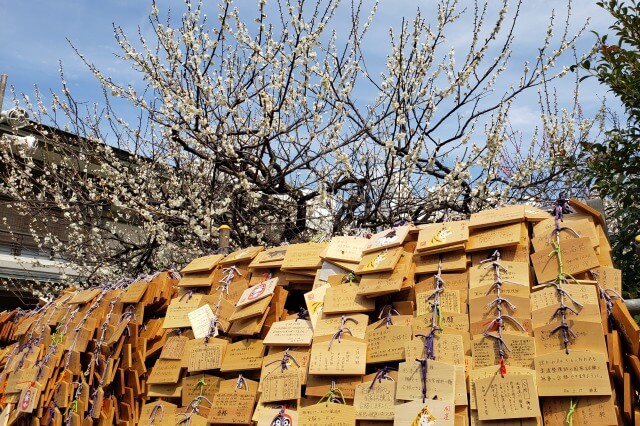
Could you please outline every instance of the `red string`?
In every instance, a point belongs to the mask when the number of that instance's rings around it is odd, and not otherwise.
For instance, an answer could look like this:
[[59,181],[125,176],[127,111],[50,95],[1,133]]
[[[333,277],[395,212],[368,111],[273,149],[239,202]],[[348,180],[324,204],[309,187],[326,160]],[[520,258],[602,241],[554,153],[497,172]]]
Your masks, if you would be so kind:
[[504,360],[502,357],[500,360],[500,368],[499,370],[502,377],[504,378],[507,373],[506,365]]
[[[490,329],[486,330],[489,331],[497,331],[499,327],[498,323],[497,322],[493,324]],[[493,321],[495,320],[491,319],[481,324],[484,326],[486,326]]]

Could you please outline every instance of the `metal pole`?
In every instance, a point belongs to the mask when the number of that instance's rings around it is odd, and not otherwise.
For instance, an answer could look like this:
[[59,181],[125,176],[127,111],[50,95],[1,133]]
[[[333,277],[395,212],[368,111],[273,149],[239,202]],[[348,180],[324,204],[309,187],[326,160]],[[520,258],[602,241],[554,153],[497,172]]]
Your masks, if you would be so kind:
[[7,79],[7,74],[1,74],[0,77],[0,111],[2,111],[3,102]]
[[640,299],[626,299],[624,302],[631,315],[639,315],[640,313]]

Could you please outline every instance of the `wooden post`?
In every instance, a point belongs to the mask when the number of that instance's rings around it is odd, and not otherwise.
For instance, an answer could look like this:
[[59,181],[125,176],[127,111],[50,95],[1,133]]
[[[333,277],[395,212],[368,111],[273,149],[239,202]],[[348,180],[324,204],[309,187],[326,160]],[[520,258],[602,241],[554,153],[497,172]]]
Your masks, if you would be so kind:
[[7,79],[7,74],[1,74],[0,77],[0,111],[2,111],[3,102]]
[[219,254],[227,255],[229,253],[230,233],[231,229],[228,225],[224,224],[219,227]]
[[606,223],[606,215],[605,213],[603,200],[599,198],[596,198],[592,199],[584,200],[587,205],[600,212],[605,222],[604,227],[605,234],[609,237],[608,228],[608,227]]

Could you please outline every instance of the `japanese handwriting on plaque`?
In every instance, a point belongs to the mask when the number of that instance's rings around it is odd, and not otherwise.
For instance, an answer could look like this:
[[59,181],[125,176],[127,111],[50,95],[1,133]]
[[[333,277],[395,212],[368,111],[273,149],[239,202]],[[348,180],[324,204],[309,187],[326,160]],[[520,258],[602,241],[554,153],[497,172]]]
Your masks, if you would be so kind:
[[[528,262],[520,262],[500,260],[501,269],[500,274],[501,279],[507,284],[513,284],[523,286],[524,290],[529,288],[529,266]],[[469,285],[471,288],[490,285],[494,285],[496,278],[495,272],[493,268],[487,268],[485,263],[473,266],[469,270]],[[528,295],[528,290],[525,294],[513,293],[513,295],[522,297]]]
[[[572,350],[591,351],[606,354],[607,350],[601,322],[579,321],[583,318],[579,315],[576,320],[572,319],[567,321],[575,337],[571,336],[570,344]],[[563,349],[563,337],[562,333],[552,333],[553,329],[556,328],[556,324],[549,324],[535,329],[535,338],[536,354],[540,356],[558,351]]]
[[255,402],[255,393],[243,390],[237,390],[232,392],[220,392],[216,394],[212,402],[212,407],[209,412],[207,419],[209,423],[218,424],[250,424]]
[[352,236],[337,236],[332,239],[324,256],[327,259],[332,259],[350,262],[359,262],[362,257],[362,251],[369,243],[369,239]]
[[273,323],[264,340],[264,345],[277,345],[300,346],[310,346],[313,336],[313,328],[310,320],[298,319],[291,319],[293,320],[280,321]]
[[[468,332],[470,328],[469,319],[469,315],[462,313],[443,312],[441,317],[443,324],[443,328],[447,329],[457,330],[463,332]],[[427,333],[431,331],[431,325],[432,315],[424,315],[422,316],[418,316],[412,319],[412,329],[414,334],[421,333]]]
[[345,284],[333,287],[328,287],[325,291],[323,310],[325,314],[336,313],[366,312],[375,310],[375,299],[365,297],[358,294],[358,286],[351,284]]
[[522,233],[527,231],[524,225],[525,224],[516,223],[498,227],[480,229],[471,231],[468,242],[466,245],[467,252],[491,249],[499,247],[510,246],[516,245],[520,242]]
[[188,372],[195,372],[215,369],[219,369],[221,365],[227,343],[225,340],[219,339],[210,339],[209,342],[202,341],[191,348],[188,361]]
[[323,397],[334,388],[338,388],[342,394],[343,397],[347,399],[354,399],[355,387],[362,382],[362,376],[339,376],[335,377],[315,375],[308,375],[305,394],[307,396],[312,396]]
[[282,371],[285,366],[284,370],[295,371],[300,375],[300,384],[306,384],[309,361],[309,353],[308,348],[289,348],[279,351],[274,351],[272,347],[270,354],[264,357],[262,363],[262,367],[260,375],[260,383],[262,383],[265,377],[277,371]]
[[300,244],[289,245],[282,264],[282,269],[316,269],[322,265],[322,259],[320,256],[324,251],[328,244],[324,243],[304,243]]
[[[336,315],[323,315],[318,321],[314,333],[314,337],[332,336],[341,325],[342,317],[341,313]],[[351,331],[351,336],[361,339],[365,339],[369,317],[365,314],[350,314],[348,317],[349,330]]]
[[405,344],[411,340],[412,333],[411,327],[400,325],[392,325],[387,328],[386,326],[377,327],[372,324],[367,331],[366,335],[367,345],[367,363],[375,363],[405,360]]
[[598,279],[600,283],[603,288],[615,290],[616,292],[621,293],[622,291],[622,271],[611,267],[606,267],[602,266],[594,270],[598,275]]
[[301,408],[299,415],[299,426],[355,426],[356,422],[355,413],[355,407],[349,405],[333,403],[321,403]]
[[354,401],[354,405],[356,413],[356,419],[361,420],[393,420],[394,416],[395,389],[396,385],[393,381],[387,380],[382,380],[381,382],[375,381],[372,387],[372,382],[365,382],[356,386]]
[[409,255],[407,254],[401,257],[401,260],[393,271],[366,275],[362,276],[357,294],[368,296],[370,297],[399,291],[402,286],[407,270],[408,262],[402,262],[403,259],[410,259]]
[[197,339],[206,337],[211,331],[212,326],[211,321],[214,317],[213,312],[208,304],[206,304],[188,313],[188,318],[195,337]]
[[120,303],[138,303],[146,291],[149,283],[142,281],[138,281],[131,284],[122,294],[120,298]]
[[178,360],[182,358],[182,357],[186,342],[189,340],[186,336],[170,336],[167,340],[161,352],[160,357],[162,359]]
[[[437,396],[438,400],[453,403],[455,398],[455,391],[456,369],[454,365],[444,363],[437,361],[429,360],[427,364],[426,385],[426,399],[432,399]],[[420,362],[412,360],[399,364],[397,389],[396,396],[397,400],[406,400],[423,399],[423,394],[424,378]]]
[[[465,357],[463,339],[461,335],[441,333],[435,335],[433,340],[435,360],[454,365],[465,365]],[[419,359],[424,356],[424,344],[423,340],[417,338],[405,344],[405,359],[410,360]]]
[[266,403],[268,402],[290,400],[301,398],[301,387],[300,374],[294,370],[275,370],[266,375],[261,383],[262,387],[262,401]]
[[[587,216],[581,216],[573,217],[573,215],[566,215],[562,218],[565,225],[581,237],[588,237],[593,247],[599,246],[597,231],[592,219]],[[549,218],[535,225],[533,229],[534,235],[531,241],[535,252],[553,250],[553,242],[556,238],[550,238],[555,228],[555,218]],[[575,238],[575,234],[571,232],[562,232],[558,234],[560,241]]]
[[147,381],[150,384],[154,384],[175,383],[179,380],[183,361],[179,360],[158,359],[152,369]]
[[476,399],[478,411],[478,416],[480,420],[492,420],[516,418],[527,418],[540,416],[539,400],[536,391],[536,387],[533,378],[529,375],[508,374],[504,377],[496,376],[484,378],[476,380],[475,385]]
[[207,374],[198,374],[182,378],[182,390],[181,392],[182,406],[186,406],[195,398],[200,395],[206,396],[209,400],[213,400],[214,395],[218,392],[220,386],[221,378]]
[[414,255],[413,260],[415,264],[415,274],[421,274],[434,273],[438,271],[439,264],[441,265],[442,271],[461,271],[466,269],[467,263],[467,257],[464,250],[459,250],[440,254],[422,256]]
[[227,345],[221,367],[222,372],[251,370],[254,369],[260,369],[262,365],[262,361],[265,351],[265,347],[261,340],[251,339],[243,340]]
[[[479,379],[490,378],[502,378],[499,365],[495,365],[493,366],[475,369],[469,371],[469,382],[470,386],[469,399],[469,407],[473,410],[477,410],[476,393],[476,383]],[[515,375],[528,375],[532,377],[535,383],[535,371],[528,368],[514,366],[510,366],[508,370],[508,375],[514,374]]]
[[[600,263],[590,242],[589,238],[575,238],[566,240],[560,242],[560,249],[562,257],[563,269],[565,274],[577,274],[600,266]],[[559,265],[556,256],[549,256],[549,250],[542,250],[531,255],[531,261],[537,278],[539,282],[546,282],[554,280],[559,275]]]
[[233,312],[229,317],[229,321],[234,321],[263,315],[270,305],[273,299],[273,295],[271,295],[258,301],[241,307],[235,308]]
[[542,401],[542,410],[545,425],[554,426],[566,426],[566,421],[568,409],[572,402],[578,402],[572,415],[573,422],[577,425],[584,424],[596,424],[599,426],[613,426],[618,425],[618,421],[613,396],[588,396],[579,398],[565,397],[544,398]]
[[[460,290],[445,290],[440,293],[440,310],[443,312],[450,312],[459,313],[461,312],[460,297]],[[416,315],[419,316],[425,315],[432,312],[433,308],[430,297],[433,291],[425,292],[416,294],[417,307],[417,311]]]
[[221,264],[228,265],[234,263],[238,263],[243,261],[247,261],[252,259],[260,252],[265,248],[262,246],[255,246],[242,249],[231,253],[220,261]]
[[259,253],[249,266],[252,268],[257,266],[258,264],[263,263],[271,264],[272,263],[277,263],[277,266],[280,266],[286,255],[287,250],[287,246],[282,246],[280,247],[276,247],[265,250]]
[[563,352],[556,352],[535,357],[535,366],[538,392],[540,396],[555,396],[559,395],[570,396],[599,395],[611,395],[611,390],[606,355],[602,353],[572,350],[568,355]]
[[471,215],[469,226],[471,228],[477,228],[486,227],[523,221],[525,217],[525,205],[511,205],[493,209],[484,210]]
[[167,310],[163,325],[163,328],[177,328],[190,327],[191,325],[188,316],[190,312],[198,308],[201,304],[203,295],[199,294],[194,294],[192,295],[185,295],[178,298],[172,299],[170,304]]
[[365,375],[367,344],[362,340],[348,336],[342,336],[341,341],[331,338],[334,336],[327,336],[316,338],[311,348],[311,353],[309,365],[309,374],[319,374],[324,375],[328,374],[339,375]]
[[[534,338],[529,336],[505,333],[502,337],[505,344],[511,349],[506,358],[507,365],[511,365],[530,368],[533,368],[533,363],[536,353],[536,347]],[[495,341],[490,338],[479,335],[474,337],[472,344],[472,348],[474,368],[478,368],[487,367],[498,364],[500,360],[499,348]]]

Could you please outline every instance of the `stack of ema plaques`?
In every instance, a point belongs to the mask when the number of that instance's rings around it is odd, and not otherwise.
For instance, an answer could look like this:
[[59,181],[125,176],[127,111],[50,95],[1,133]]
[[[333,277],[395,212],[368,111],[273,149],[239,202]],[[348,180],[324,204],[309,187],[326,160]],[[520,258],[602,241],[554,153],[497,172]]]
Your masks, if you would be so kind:
[[640,383],[640,331],[620,299],[622,275],[613,265],[601,215],[576,200],[557,200],[551,212],[520,204],[475,213],[467,220],[391,227],[368,237],[337,236],[327,241],[240,249],[226,256],[216,254],[195,259],[177,272],[171,270],[88,289],[66,291],[30,311],[17,310],[0,314],[0,425],[188,425],[225,424],[270,426],[325,425],[354,426],[421,425],[612,425],[640,423],[637,400]]

